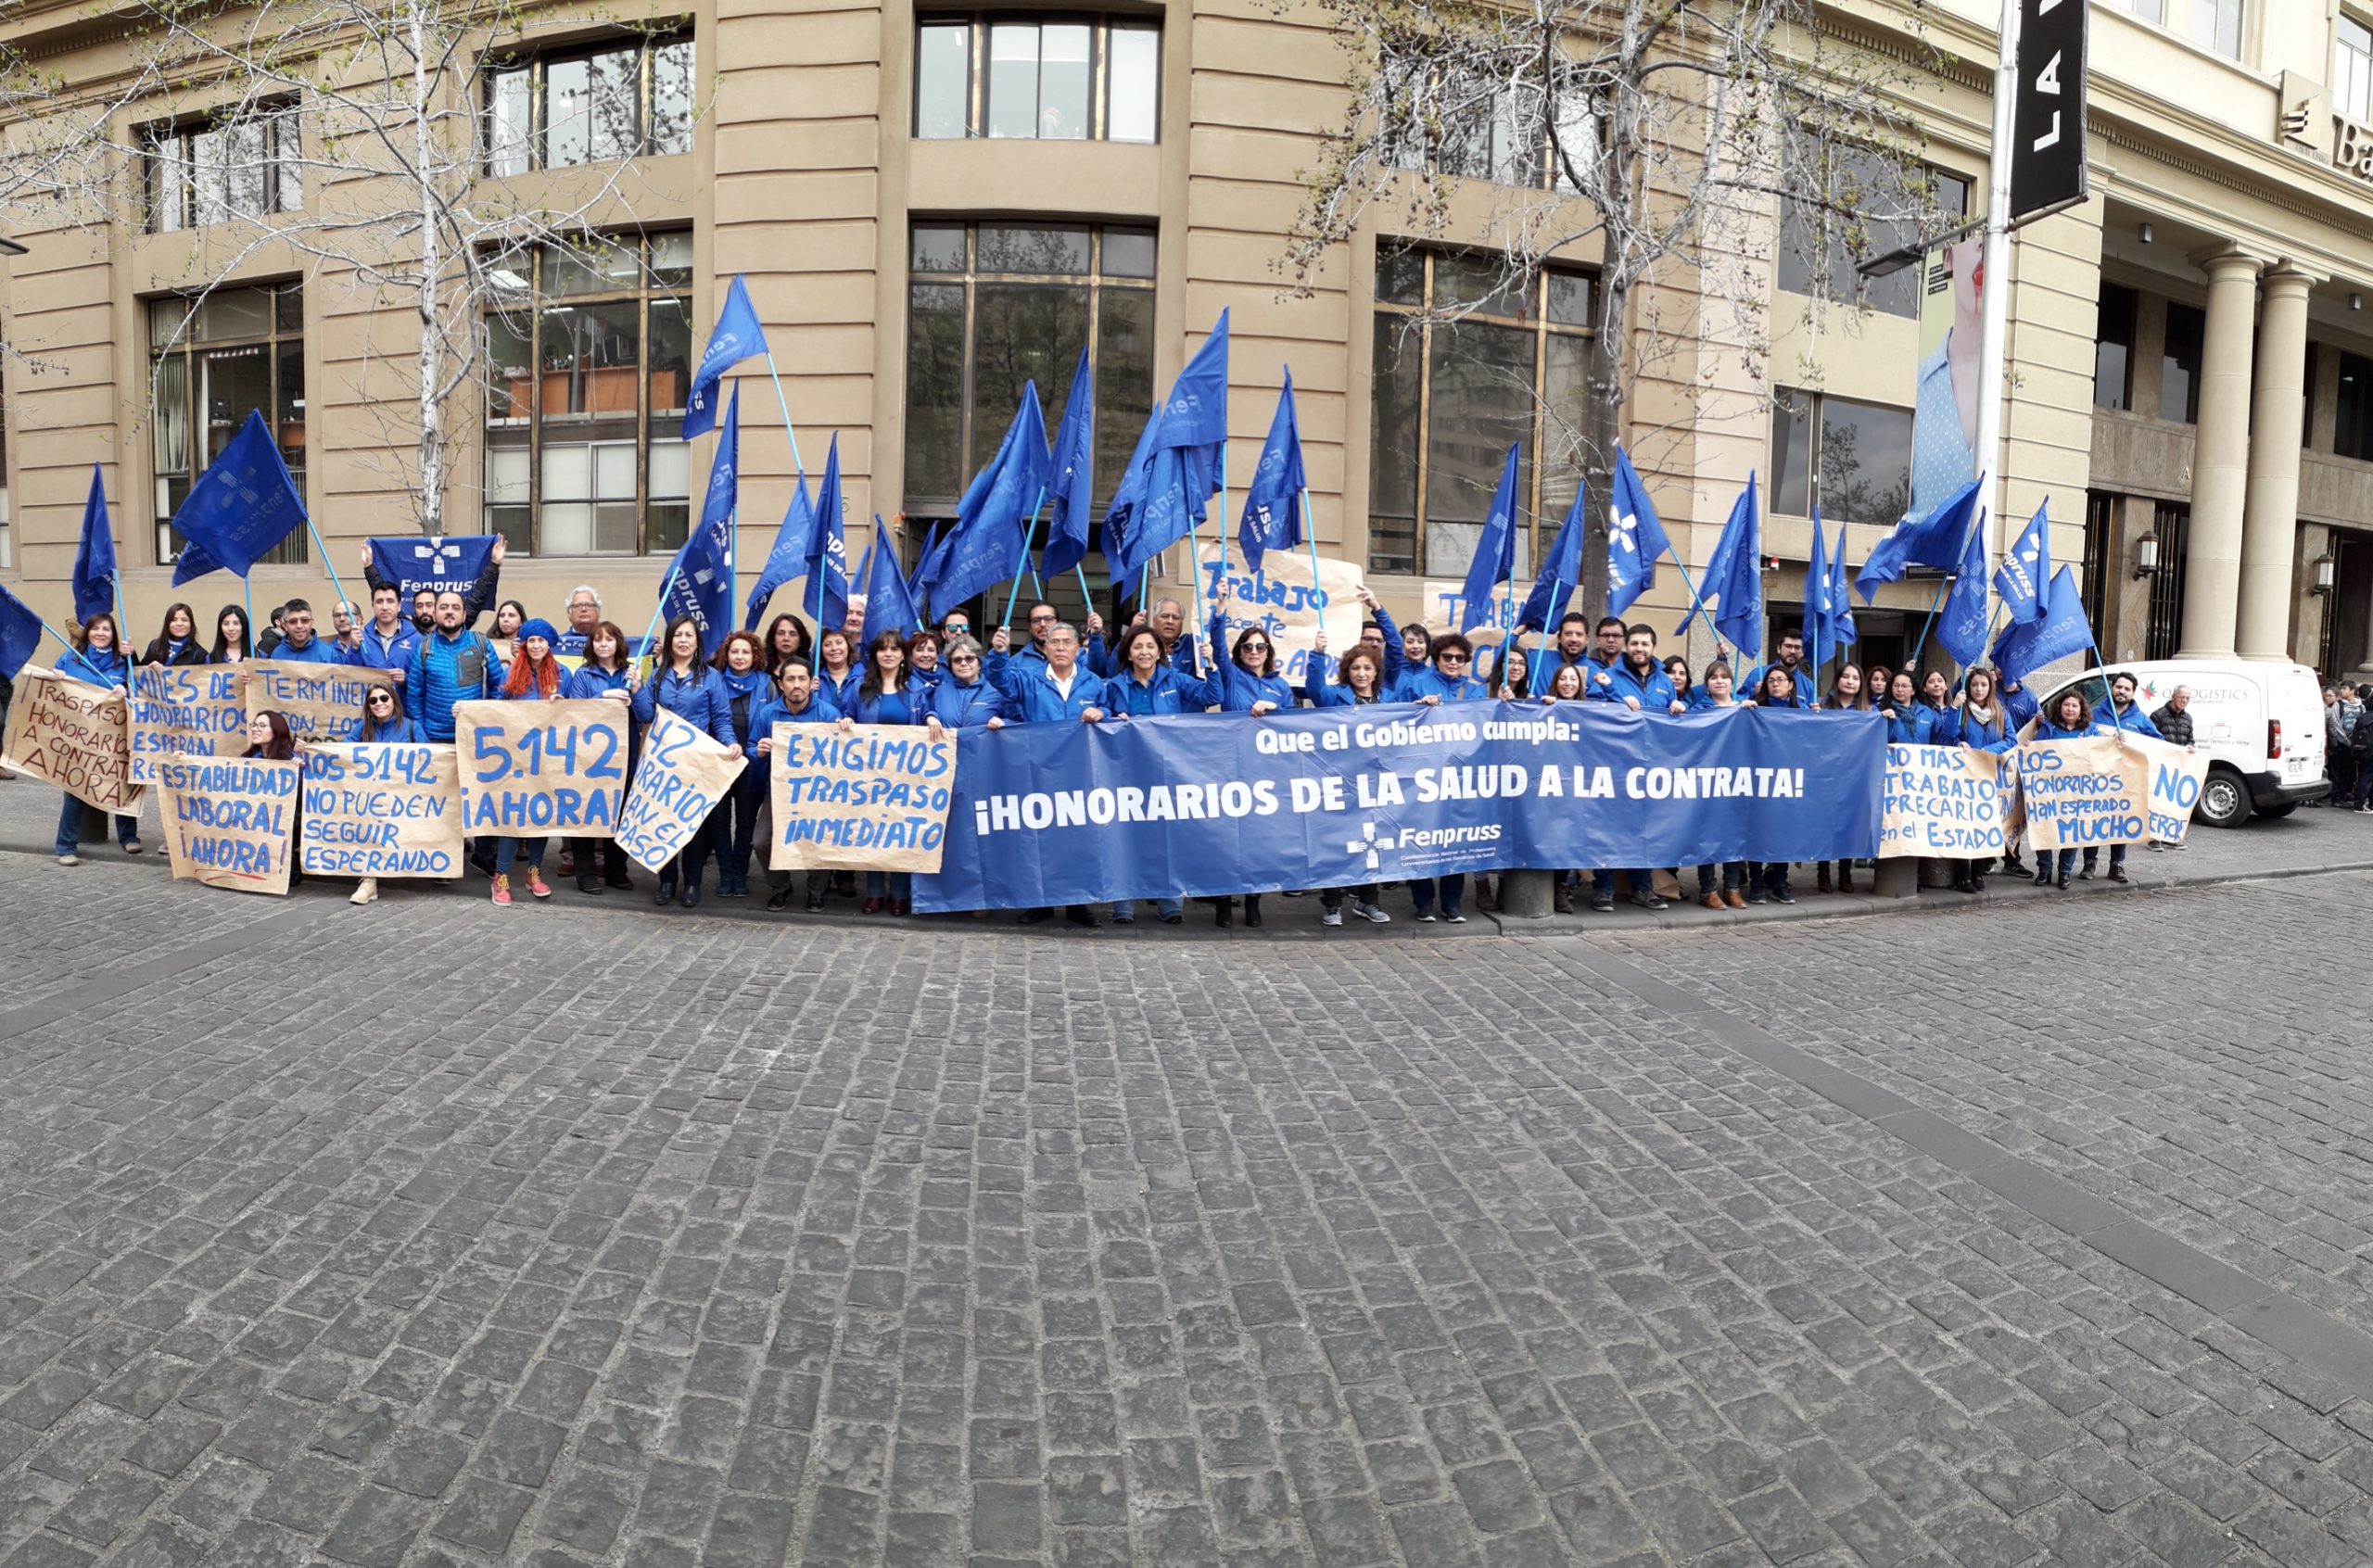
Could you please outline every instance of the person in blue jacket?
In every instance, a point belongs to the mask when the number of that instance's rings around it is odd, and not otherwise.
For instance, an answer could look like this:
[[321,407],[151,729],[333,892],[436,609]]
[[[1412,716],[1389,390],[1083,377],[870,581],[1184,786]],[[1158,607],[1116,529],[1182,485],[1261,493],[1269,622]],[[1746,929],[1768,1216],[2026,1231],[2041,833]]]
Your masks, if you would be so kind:
[[[634,692],[632,709],[636,723],[648,727],[661,707],[728,746],[736,744],[730,702],[723,685],[702,659],[700,627],[687,615],[670,620],[662,640],[660,663],[652,678]],[[701,877],[710,846],[710,821],[705,818],[661,871],[654,904],[662,906],[677,902],[680,880],[682,906],[692,908],[699,904]]]
[[[549,621],[535,617],[520,624],[514,639],[514,655],[507,669],[501,695],[507,701],[551,702],[562,700],[568,674],[552,652],[560,635]],[[506,907],[512,904],[510,872],[522,858],[527,866],[527,891],[539,901],[551,898],[552,891],[540,875],[548,837],[543,835],[503,835],[497,840],[493,877],[492,904]]]
[[1626,628],[1623,659],[1612,669],[1593,677],[1591,696],[1600,701],[1619,703],[1633,712],[1670,714],[1685,712],[1685,706],[1656,659],[1657,636],[1654,628],[1642,622]]
[[[1787,706],[1812,711],[1819,706],[1813,674],[1803,667],[1804,642],[1800,633],[1792,631],[1782,635],[1778,642],[1776,664],[1788,672],[1794,695]],[[1748,672],[1744,689],[1751,693],[1759,688],[1767,666],[1758,665]]]
[[1429,662],[1406,669],[1390,686],[1385,701],[1434,705],[1445,701],[1457,702],[1487,700],[1491,694],[1483,682],[1470,674],[1474,662],[1474,647],[1462,633],[1447,633],[1428,640]]
[[2039,702],[2021,682],[2003,677],[1999,684],[2014,731],[2023,727],[2039,714]]
[[[1964,677],[1961,700],[1954,716],[1954,738],[1959,745],[1999,756],[2016,749],[2016,732],[1997,693],[1992,671],[1980,667],[1971,669]],[[1957,863],[1956,890],[1970,895],[1985,891],[1985,877],[1992,866],[1991,857],[1960,859]]]
[[839,712],[853,712],[857,706],[858,690],[864,679],[864,671],[856,655],[853,639],[843,628],[831,628],[818,635],[814,666],[815,683],[826,700]]
[[1685,712],[1693,706],[1697,689],[1688,661],[1679,653],[1664,658],[1662,668],[1677,700],[1682,703]]
[[[1042,638],[1045,658],[1013,658],[1006,664],[1003,689],[1019,723],[1098,723],[1106,716],[1107,683],[1082,664],[1077,630],[1059,621]],[[1067,905],[1064,917],[1072,926],[1093,927],[1097,922],[1088,904]],[[1051,906],[1027,909],[1020,918],[1024,924],[1039,925],[1054,917]]]
[[[368,681],[360,714],[345,737],[349,742],[368,744],[394,744],[425,743],[425,737],[403,711],[392,680],[374,678]],[[357,905],[366,905],[379,898],[378,879],[374,876],[362,877],[349,903]]]
[[[122,648],[119,626],[113,613],[102,611],[79,626],[69,624],[72,651],[57,662],[55,671],[62,677],[103,689],[128,689],[133,668]],[[65,793],[55,845],[58,864],[70,866],[81,864],[78,853],[84,803],[72,793]],[[114,815],[115,832],[121,848],[128,854],[141,854],[145,847],[138,837],[138,815]]]
[[[1790,863],[1759,863],[1749,861],[1747,865],[1747,904],[1762,904],[1768,900],[1787,905],[1796,903],[1790,879]],[[1765,667],[1759,683],[1742,699],[1745,706],[1781,709],[1794,709],[1797,677],[1787,665],[1776,663]]]
[[[2137,681],[2131,674],[2120,673],[2110,681],[2110,701],[2094,715],[2098,724],[2111,729],[2164,740],[2154,722],[2137,701]],[[2108,880],[2125,883],[2129,879],[2126,868],[2128,843],[2112,844]],[[2100,851],[2097,845],[2085,848],[2077,880],[2091,879],[2098,866]]]
[[[1062,624],[1057,607],[1042,600],[1028,604],[1025,616],[1030,639],[1019,650],[1011,650],[1009,628],[1000,626],[996,633],[986,672],[990,679],[1005,686],[1008,664],[1033,663],[1043,664],[1051,658],[1046,643],[1053,626]],[[1085,617],[1079,663],[1092,675],[1104,679],[1107,672],[1101,617],[1091,607]]]
[[197,638],[194,612],[189,604],[177,602],[169,606],[159,635],[136,661],[141,664],[183,667],[203,665],[209,662],[205,644]]
[[[1713,910],[1738,909],[1745,905],[1750,866],[1748,861],[1699,864],[1695,870],[1699,904]],[[1708,665],[1686,708],[1692,713],[1718,713],[1747,706],[1738,698],[1730,664],[1718,655]],[[1678,881],[1679,867],[1670,868]],[[1759,880],[1756,888],[1760,896]]]
[[[1281,672],[1273,638],[1259,623],[1246,625],[1238,633],[1226,662],[1220,665],[1216,674],[1222,711],[1262,716],[1297,705],[1293,689]],[[1232,589],[1223,585],[1210,624],[1210,637],[1215,643],[1225,630],[1225,609]],[[1243,893],[1244,924],[1257,929],[1264,923],[1260,893]],[[1217,926],[1227,927],[1234,923],[1235,899],[1227,894],[1212,898]]]
[[[730,898],[749,897],[748,875],[757,815],[767,797],[765,770],[746,767],[711,811],[708,836],[718,864],[718,897]],[[763,666],[763,648],[755,632],[730,632],[712,663],[724,689],[733,740],[746,754],[753,741],[755,714],[772,692],[772,683]]]
[[400,597],[395,587],[386,586],[372,590],[372,616],[361,628],[348,662],[360,667],[387,672],[392,682],[400,686],[421,635],[402,615]]
[[[774,730],[780,725],[831,725],[840,716],[816,688],[811,665],[804,656],[793,654],[781,656],[774,672],[773,689],[752,714],[749,737],[742,749],[759,778],[762,793],[771,796],[771,769],[776,765]],[[811,869],[806,872],[806,909],[811,913],[821,912],[834,875],[828,869]],[[768,911],[779,913],[787,907],[792,897],[793,871],[769,868]]]
[[1931,669],[1922,678],[1921,702],[1930,712],[1931,744],[1951,747],[1958,744],[1959,720],[1953,707],[1950,677],[1941,669]]
[[461,594],[450,590],[436,597],[433,629],[417,643],[402,688],[407,713],[431,742],[449,743],[454,740],[453,704],[460,701],[491,699],[499,694],[506,671],[483,634],[463,628],[463,603]]
[[[1116,719],[1202,713],[1217,704],[1222,695],[1213,684],[1184,672],[1171,663],[1159,632],[1149,624],[1136,623],[1123,631],[1114,648],[1122,671],[1107,681],[1107,709]],[[1166,924],[1178,924],[1184,917],[1182,900],[1175,895],[1154,897],[1155,913]],[[1114,903],[1110,918],[1116,926],[1135,923],[1135,901]]]
[[[1375,704],[1385,700],[1387,682],[1384,667],[1386,648],[1399,640],[1393,636],[1381,647],[1364,635],[1339,662],[1335,683],[1321,683],[1326,640],[1323,629],[1315,636],[1302,693],[1312,706],[1320,708]],[[1343,905],[1348,897],[1354,917],[1375,924],[1390,923],[1390,915],[1380,907],[1379,887],[1374,882],[1363,885],[1332,888],[1321,891],[1322,926],[1333,928],[1343,924]]]
[[294,598],[284,606],[281,623],[282,639],[268,656],[274,661],[333,664],[349,664],[349,650],[334,640],[323,639],[316,634],[313,611],[308,601]]
[[[838,724],[844,729],[856,723],[878,725],[925,725],[930,719],[927,689],[914,683],[908,666],[906,641],[896,630],[882,630],[868,645],[865,670],[854,713],[844,713]],[[864,873],[865,891],[861,912],[869,915],[887,911],[896,917],[911,915],[911,873],[870,870]]]
[[968,636],[950,637],[945,648],[945,667],[942,678],[932,688],[928,704],[930,715],[950,729],[978,728],[1002,729],[1014,714],[1003,691],[983,675],[984,653],[980,644]]
[[[568,675],[564,694],[570,700],[604,699],[629,705],[638,681],[625,632],[614,623],[603,619],[581,636],[578,667]],[[567,844],[579,892],[597,896],[608,890],[630,891],[629,857],[615,839],[572,838]],[[631,779],[638,753],[630,726],[626,774]]]
[[1878,710],[1887,724],[1887,740],[1890,744],[1923,745],[1933,743],[1935,712],[1920,700],[1913,675],[1906,670],[1894,673],[1885,699],[1878,702]]
[[[2108,727],[2096,723],[2090,705],[2074,686],[2055,698],[2049,710],[2037,718],[2033,738],[2037,741],[2075,740],[2111,732]],[[2075,848],[2063,848],[2055,852],[2038,851],[2034,883],[2037,887],[2055,886],[2062,891],[2068,889],[2078,853]]]
[[237,664],[253,655],[248,631],[248,619],[243,608],[235,604],[226,604],[218,613],[216,639],[209,651],[207,662],[210,664]]
[[917,699],[923,706],[928,707],[931,691],[945,676],[939,634],[923,628],[914,633],[906,643],[907,679],[914,688]]

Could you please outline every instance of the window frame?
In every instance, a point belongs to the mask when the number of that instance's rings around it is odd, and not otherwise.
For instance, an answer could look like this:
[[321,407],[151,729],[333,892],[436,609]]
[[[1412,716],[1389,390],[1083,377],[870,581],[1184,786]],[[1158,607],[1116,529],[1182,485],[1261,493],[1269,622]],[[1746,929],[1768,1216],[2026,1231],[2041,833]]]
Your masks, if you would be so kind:
[[[1884,527],[1896,525],[1910,506],[1914,452],[1912,433],[1916,411],[1912,407],[1830,393],[1817,388],[1776,387],[1772,400],[1773,420],[1766,470],[1771,476],[1767,509],[1777,516],[1808,516],[1818,508],[1828,523],[1846,522]],[[1822,457],[1826,409],[1831,403],[1901,416],[1904,423],[1906,458],[1903,474],[1904,506],[1896,517],[1876,519],[1850,516],[1834,509],[1823,493]],[[1784,496],[1777,431],[1780,421],[1793,417],[1788,411],[1793,399],[1804,403],[1807,501],[1805,511],[1795,511],[1792,499]]]
[[[2167,299],[2163,301],[2159,403],[2156,414],[2163,422],[2197,426],[2199,399],[2205,356],[2205,309],[2182,300]],[[2185,311],[2193,325],[2187,337],[2191,349],[2189,368],[2186,371],[2185,411],[2181,417],[2167,414],[2168,381],[2169,369],[2175,359],[2172,326],[2177,310]]]
[[[138,299],[151,435],[148,446],[152,540],[156,565],[172,565],[180,556],[171,518],[178,509],[166,506],[168,487],[176,476],[184,482],[184,497],[213,460],[208,449],[208,418],[202,407],[199,362],[222,350],[259,349],[266,361],[272,408],[262,411],[277,440],[285,398],[281,371],[285,350],[294,348],[301,370],[306,338],[302,279],[245,281],[206,291],[197,317],[189,315],[189,305],[201,297],[197,293],[171,291],[141,296]],[[202,333],[202,311],[215,301],[234,293],[261,293],[270,296],[264,333],[215,337]],[[183,466],[177,471],[165,469],[159,461],[158,444],[161,435],[158,406],[161,367],[169,360],[180,363],[183,415]],[[310,558],[307,530],[294,530],[260,561],[266,564],[305,564]],[[157,345],[153,322],[157,307],[169,301],[181,305],[185,318],[166,344]],[[306,462],[291,471],[302,500],[310,488],[311,408],[309,395],[298,400],[308,430]],[[286,323],[285,301],[293,297],[298,302],[293,326]]]
[[[1577,128],[1586,130],[1593,144],[1604,136],[1604,127],[1586,93],[1550,91],[1544,95],[1547,106],[1539,121],[1540,134],[1529,180],[1502,179],[1501,160],[1496,155],[1499,133],[1509,130],[1510,158],[1514,158],[1516,118],[1505,89],[1495,86],[1490,110],[1480,129],[1487,168],[1481,173],[1440,167],[1440,153],[1451,144],[1448,135],[1414,142],[1390,137],[1379,157],[1387,166],[1437,177],[1480,181],[1511,189],[1542,190],[1578,196],[1579,187],[1566,178],[1555,158],[1556,145]],[[1447,92],[1445,76],[1439,69],[1428,70],[1420,93],[1425,99],[1438,99]]]
[[[1862,305],[1872,312],[1917,322],[1922,316],[1925,267],[1907,267],[1886,278],[1871,280],[1875,286],[1863,290]],[[1792,225],[1804,228],[1808,205],[1784,196],[1781,200],[1778,231],[1779,240],[1772,260],[1773,292],[1812,297],[1804,288],[1795,287],[1790,275],[1796,268],[1808,266],[1790,237]],[[1960,198],[1956,205],[1939,201],[1936,210],[1939,217],[1966,221],[1977,191],[1976,177],[1930,162],[1919,164],[1930,189],[1941,197],[1948,187],[1959,187]],[[1917,238],[1916,225],[1906,220],[1872,222],[1871,255],[1877,256]],[[1837,250],[1829,259],[1834,292],[1840,261],[1851,268],[1852,256],[1844,250],[1842,238],[1833,234],[1828,243]],[[1820,229],[1806,229],[1807,244],[1820,234]],[[1798,281],[1813,283],[1809,273]]]
[[[2360,124],[2373,123],[2373,24],[2342,8],[2334,18],[2331,101],[2337,111]],[[2347,32],[2352,29],[2363,38],[2361,43],[2350,40]]]
[[[547,294],[546,271],[552,261],[552,247],[537,246],[526,256],[530,268],[518,307],[490,306],[480,316],[482,331],[501,321],[525,346],[532,401],[523,420],[497,424],[498,370],[489,353],[479,428],[480,520],[485,533],[497,534],[493,501],[486,497],[489,463],[497,449],[519,449],[527,454],[526,539],[510,545],[524,557],[560,560],[637,560],[677,550],[681,541],[653,547],[651,462],[654,420],[675,420],[680,440],[683,411],[654,414],[651,391],[654,373],[652,324],[654,302],[671,297],[681,300],[688,333],[685,372],[688,380],[698,365],[692,331],[693,297],[691,274],[681,285],[662,282],[654,259],[658,242],[680,236],[689,247],[693,236],[690,229],[663,229],[589,237],[603,247],[632,244],[638,272],[635,286]],[[543,549],[544,460],[550,419],[543,408],[545,321],[552,304],[564,302],[569,308],[614,305],[635,302],[639,356],[633,368],[637,393],[634,442],[636,536],[631,550],[547,551]],[[701,490],[692,474],[687,451],[686,512]],[[599,462],[592,450],[608,439],[588,436],[569,443],[588,446],[589,464]],[[527,438],[524,444],[493,438],[524,425]],[[589,507],[601,505],[598,486],[584,500]],[[526,332],[518,333],[514,313],[524,313]]]
[[[304,197],[302,108],[296,98],[282,98],[258,104],[250,114],[233,120],[203,117],[152,122],[138,128],[135,136],[140,149],[141,218],[143,232],[153,234],[183,232],[234,221],[267,222],[301,210]],[[197,141],[209,134],[228,135],[250,128],[259,128],[269,142],[259,166],[268,185],[260,212],[234,209],[227,188],[221,197],[221,216],[202,221]],[[165,204],[159,194],[168,170],[174,188],[171,221],[161,221]]]
[[[1124,11],[959,10],[917,10],[914,19],[914,59],[918,62],[908,119],[910,138],[922,141],[1050,141],[1159,146],[1161,140],[1164,28],[1161,14]],[[1085,26],[1090,33],[1088,120],[1085,133],[1079,137],[996,136],[991,131],[989,30],[998,25]],[[1116,30],[1151,33],[1155,45],[1151,138],[1115,137],[1111,134],[1112,34]],[[925,32],[954,30],[960,25],[965,32],[965,91],[960,136],[924,135],[925,104],[920,72]]]
[[[698,37],[688,19],[679,26],[628,30],[524,53],[489,51],[478,64],[477,114],[480,167],[488,178],[505,178],[631,161],[640,158],[688,156],[692,150],[692,137],[700,117],[695,111],[686,125],[686,145],[675,150],[657,149],[654,130],[658,53],[679,44],[692,50],[689,80],[698,82]],[[549,72],[552,67],[590,61],[618,53],[629,43],[637,49],[633,147],[619,158],[593,158],[556,164],[550,161],[548,143],[551,128]],[[497,137],[497,115],[506,78],[525,76],[529,117],[523,133],[524,161],[516,168],[504,167],[504,148]]]
[[[2100,282],[2097,295],[2096,351],[2091,401],[2094,409],[2124,412],[2133,412],[2134,363],[2139,294],[2135,288],[2105,279]],[[2124,351],[2115,401],[2104,401],[2101,395],[2103,375],[2102,350],[2113,346]],[[2113,322],[2111,293],[2113,289],[2121,298],[2123,335],[2113,340],[2106,330]]]
[[[1595,268],[1541,266],[1528,282],[1529,315],[1518,317],[1501,311],[1442,306],[1438,299],[1437,263],[1446,258],[1490,258],[1492,253],[1380,239],[1377,246],[1377,273],[1390,262],[1418,256],[1422,263],[1416,305],[1386,299],[1378,287],[1372,303],[1370,424],[1370,519],[1377,516],[1376,468],[1380,445],[1375,438],[1375,342],[1383,318],[1398,317],[1407,323],[1399,330],[1415,333],[1415,350],[1420,369],[1415,436],[1414,495],[1406,567],[1378,563],[1376,530],[1371,522],[1365,553],[1365,570],[1427,578],[1428,508],[1432,464],[1431,428],[1435,334],[1447,312],[1457,312],[1457,321],[1524,331],[1532,337],[1530,429],[1523,439],[1531,456],[1519,508],[1527,516],[1525,560],[1540,560],[1550,464],[1543,461],[1548,421],[1542,390],[1548,374],[1551,338],[1567,339],[1584,346],[1586,357],[1597,336],[1594,322],[1600,277]],[[1583,285],[1583,325],[1553,319],[1549,302],[1552,284],[1560,280]],[[1578,455],[1572,465],[1579,480],[1581,465]]]

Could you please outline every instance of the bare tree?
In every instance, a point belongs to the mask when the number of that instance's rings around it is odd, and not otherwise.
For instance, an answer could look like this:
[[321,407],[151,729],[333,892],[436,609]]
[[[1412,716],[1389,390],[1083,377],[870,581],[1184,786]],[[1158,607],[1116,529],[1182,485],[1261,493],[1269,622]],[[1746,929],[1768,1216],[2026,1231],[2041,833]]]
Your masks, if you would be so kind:
[[[679,17],[619,23],[632,70],[587,61],[566,101],[538,120],[500,83],[543,30],[583,27],[590,14],[498,0],[132,0],[107,7],[117,56],[88,83],[0,53],[0,230],[188,233],[184,268],[143,284],[175,287],[187,303],[174,342],[190,334],[209,297],[268,259],[291,259],[312,285],[345,290],[363,322],[364,346],[350,399],[379,422],[382,448],[362,457],[404,495],[423,532],[443,534],[454,453],[480,400],[537,395],[507,384],[489,352],[491,325],[510,322],[523,344],[532,255],[552,247],[614,276],[642,268],[641,246],[601,228],[631,210],[640,160],[658,151],[685,150],[701,108],[688,44],[666,45]],[[540,171],[562,161],[586,165],[556,182]]]
[[[1580,410],[1547,407],[1549,427],[1603,499],[1626,404],[1643,372],[1681,346],[1653,315],[1638,320],[1635,294],[1644,285],[1675,282],[1698,297],[1694,341],[1737,352],[1749,383],[1761,381],[1769,261],[1779,246],[1801,255],[1817,307],[1863,300],[1857,262],[1911,231],[1934,232],[1939,217],[1904,105],[1923,71],[1828,35],[1815,0],[1539,0],[1496,7],[1442,0],[1319,0],[1347,50],[1348,112],[1306,181],[1305,205],[1281,265],[1306,292],[1327,254],[1373,216],[1405,234],[1437,238],[1453,230],[1453,204],[1480,180],[1491,184],[1491,260],[1505,288],[1527,288],[1552,255],[1596,241],[1595,327]],[[1581,605],[1605,603],[1606,511],[1591,508]],[[1456,318],[1473,303],[1428,301],[1436,314]],[[1704,324],[1718,307],[1731,317],[1717,337]]]

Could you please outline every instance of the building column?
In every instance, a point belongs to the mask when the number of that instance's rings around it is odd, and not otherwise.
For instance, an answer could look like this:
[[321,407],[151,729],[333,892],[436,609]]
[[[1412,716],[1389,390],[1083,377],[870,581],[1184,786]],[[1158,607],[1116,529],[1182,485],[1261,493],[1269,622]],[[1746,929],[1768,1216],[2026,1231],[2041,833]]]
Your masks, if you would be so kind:
[[2240,563],[2237,650],[2243,657],[2290,660],[2289,638],[2295,589],[2294,563],[2302,450],[2300,434],[2306,355],[2308,297],[2315,279],[2287,265],[2268,274],[2265,282],[2252,403],[2246,501]]
[[[2258,261],[2229,249],[2199,261],[2209,276],[2187,554],[2181,657],[2231,655],[2235,651],[2243,519],[2249,479],[2249,411]],[[2298,371],[2291,372],[2295,413]],[[2163,571],[2176,564],[2163,561]]]

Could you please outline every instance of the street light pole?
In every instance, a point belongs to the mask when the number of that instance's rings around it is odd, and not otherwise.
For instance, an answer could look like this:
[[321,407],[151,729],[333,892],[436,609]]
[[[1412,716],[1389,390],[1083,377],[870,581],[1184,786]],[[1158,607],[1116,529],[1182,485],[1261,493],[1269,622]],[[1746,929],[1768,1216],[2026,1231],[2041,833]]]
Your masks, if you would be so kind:
[[1999,24],[1999,52],[1995,82],[1987,203],[1985,214],[1980,300],[1980,351],[1974,459],[1976,474],[1984,483],[1983,495],[1991,505],[1995,520],[1987,543],[1989,564],[2009,546],[2009,510],[2004,506],[2000,470],[2006,359],[2012,158],[2022,16],[2020,0],[2002,0]]

